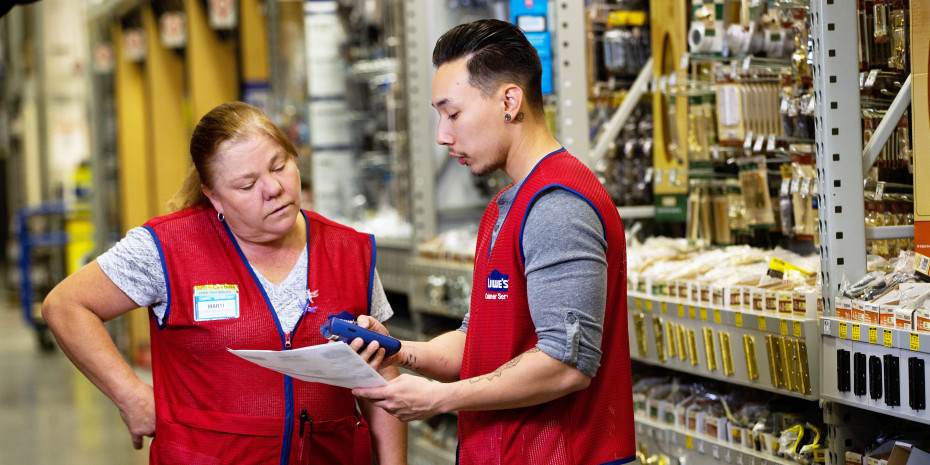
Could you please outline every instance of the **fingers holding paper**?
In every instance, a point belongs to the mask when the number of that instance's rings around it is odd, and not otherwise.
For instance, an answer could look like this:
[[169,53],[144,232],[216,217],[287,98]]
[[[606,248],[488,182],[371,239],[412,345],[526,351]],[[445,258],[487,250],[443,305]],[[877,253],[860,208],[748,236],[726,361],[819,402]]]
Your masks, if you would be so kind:
[[387,386],[375,388],[363,388],[353,389],[352,393],[357,397],[367,400],[375,406],[381,408],[402,421],[408,422],[413,420],[426,419],[444,411],[440,402],[443,397],[440,391],[444,385],[440,383],[433,382],[422,377],[403,374],[390,381]]

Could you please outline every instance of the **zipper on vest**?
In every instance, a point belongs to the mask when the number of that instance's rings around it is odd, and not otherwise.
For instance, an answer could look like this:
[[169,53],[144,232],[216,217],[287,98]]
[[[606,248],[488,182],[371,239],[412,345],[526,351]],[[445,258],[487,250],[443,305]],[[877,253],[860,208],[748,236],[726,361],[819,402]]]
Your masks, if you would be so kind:
[[289,333],[285,333],[285,341],[284,345],[285,349],[290,349],[292,346],[291,340],[291,336],[292,332],[287,332]]

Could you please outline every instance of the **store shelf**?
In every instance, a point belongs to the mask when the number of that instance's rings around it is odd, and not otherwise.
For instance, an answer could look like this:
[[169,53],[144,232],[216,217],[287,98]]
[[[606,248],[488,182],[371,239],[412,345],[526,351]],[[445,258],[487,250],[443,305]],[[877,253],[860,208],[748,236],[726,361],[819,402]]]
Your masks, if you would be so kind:
[[722,381],[809,400],[818,400],[820,392],[820,339],[816,319],[730,309],[681,301],[630,291],[628,297],[630,346],[632,359],[646,363]]
[[678,457],[687,457],[681,462],[691,465],[726,463],[740,465],[796,465],[796,462],[773,456],[770,454],[720,440],[704,434],[697,434],[691,431],[681,431],[668,424],[637,416],[635,420],[635,428],[637,436],[637,440],[641,442],[645,440],[653,441],[659,451]]
[[417,257],[410,263],[410,291],[409,300],[411,309],[419,312],[459,319],[463,318],[468,311],[470,302],[473,268],[471,263]]
[[412,246],[410,241],[386,239],[377,239],[376,244],[377,249],[376,266],[383,286],[386,291],[406,294],[410,292],[410,274],[408,269],[412,254]]
[[[822,379],[826,380],[823,387],[823,398],[846,405],[923,423],[930,424],[930,414],[927,410],[926,400],[930,394],[926,380],[926,368],[930,363],[930,334],[918,333],[911,331],[840,320],[832,317],[824,317],[821,323],[824,359]],[[863,364],[855,364],[858,357]]]

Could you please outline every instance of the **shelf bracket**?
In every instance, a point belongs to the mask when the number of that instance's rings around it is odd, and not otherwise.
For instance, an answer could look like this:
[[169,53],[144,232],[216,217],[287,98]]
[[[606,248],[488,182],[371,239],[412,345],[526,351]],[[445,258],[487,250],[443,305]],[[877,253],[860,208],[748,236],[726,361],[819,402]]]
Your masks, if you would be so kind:
[[902,87],[895,97],[889,108],[863,150],[862,155],[862,167],[863,177],[865,177],[893,132],[906,109],[910,106],[911,100],[911,88],[912,76],[909,74]]
[[643,95],[647,92],[649,79],[652,77],[653,69],[653,59],[650,57],[646,62],[628,91],[621,104],[604,126],[604,130],[600,134],[594,147],[591,153],[591,161],[595,162],[604,158],[610,145],[615,139]]

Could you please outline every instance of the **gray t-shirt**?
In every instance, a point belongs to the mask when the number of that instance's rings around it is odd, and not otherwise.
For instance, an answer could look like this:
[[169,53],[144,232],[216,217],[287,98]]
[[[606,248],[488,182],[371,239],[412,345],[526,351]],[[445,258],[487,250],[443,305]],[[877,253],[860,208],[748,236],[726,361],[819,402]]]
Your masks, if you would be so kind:
[[[582,197],[565,189],[553,188],[540,194],[527,213],[523,234],[524,266],[527,282],[527,294],[530,314],[536,329],[539,350],[554,358],[575,366],[581,372],[591,377],[595,376],[602,353],[600,348],[606,299],[607,278],[606,243],[602,222],[593,207]],[[497,198],[499,213],[492,235],[492,247],[520,186],[516,185]],[[469,315],[465,316],[459,331],[467,332]]]
[[[130,230],[125,237],[106,252],[98,257],[97,261],[106,275],[141,308],[151,306],[159,322],[162,323],[167,307],[167,287],[158,250],[153,237],[145,228],[139,227]],[[277,314],[280,324],[285,332],[292,331],[300,317],[307,290],[307,268],[308,250],[305,246],[295,266],[284,280],[275,286],[257,271],[253,269]],[[372,293],[371,316],[379,321],[385,321],[393,315],[393,311],[388,302],[377,272],[375,271]]]

